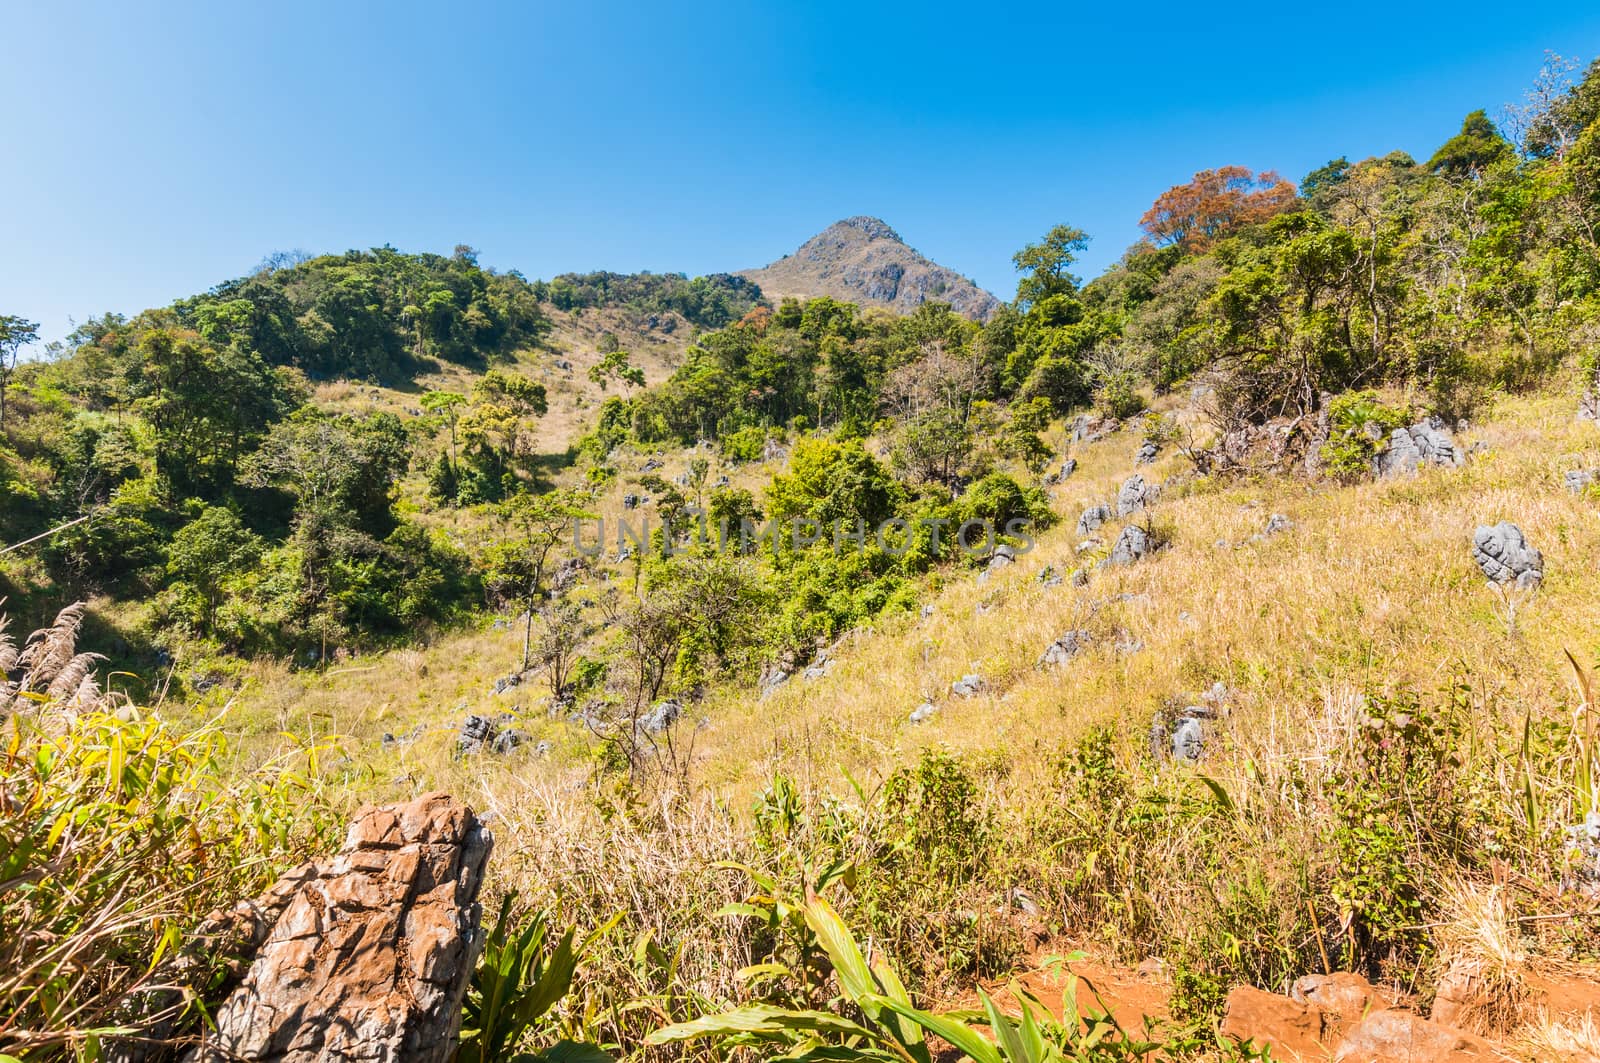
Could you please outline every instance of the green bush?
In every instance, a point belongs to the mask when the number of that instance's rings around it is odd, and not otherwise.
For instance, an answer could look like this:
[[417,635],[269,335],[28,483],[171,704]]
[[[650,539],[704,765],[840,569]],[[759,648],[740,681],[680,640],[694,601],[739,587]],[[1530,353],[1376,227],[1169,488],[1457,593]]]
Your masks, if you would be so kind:
[[1319,452],[1328,475],[1343,479],[1358,479],[1370,473],[1372,459],[1382,448],[1391,432],[1409,424],[1409,411],[1385,405],[1374,391],[1362,391],[1335,396],[1329,406],[1329,437]]
[[770,430],[757,426],[746,426],[722,437],[719,444],[722,455],[727,461],[746,463],[760,461],[763,457]]
[[1138,378],[1128,373],[1115,375],[1102,384],[1095,396],[1096,403],[1103,413],[1119,420],[1125,420],[1146,410],[1146,401],[1138,389]]

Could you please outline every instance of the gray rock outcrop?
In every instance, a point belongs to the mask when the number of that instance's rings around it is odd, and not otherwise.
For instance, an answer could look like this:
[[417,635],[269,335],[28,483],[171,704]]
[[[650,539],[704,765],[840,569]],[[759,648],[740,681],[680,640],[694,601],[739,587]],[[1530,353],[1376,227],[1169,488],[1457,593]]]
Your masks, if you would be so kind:
[[1111,508],[1104,504],[1099,504],[1086,508],[1081,514],[1076,526],[1076,531],[1079,536],[1087,536],[1092,534],[1112,518]]
[[637,728],[647,734],[658,734],[664,732],[680,719],[683,713],[683,705],[675,700],[669,699],[655,703],[650,710],[639,716],[636,722]]
[[1146,556],[1150,547],[1150,538],[1145,529],[1137,525],[1128,525],[1120,534],[1106,562],[1114,566],[1131,565]]
[[1065,481],[1075,472],[1078,462],[1073,458],[1068,458],[1063,462],[1058,471],[1048,474],[1044,481],[1047,486],[1061,483]]
[[1136,474],[1126,479],[1119,489],[1116,502],[1115,512],[1120,519],[1141,511],[1154,504],[1160,492],[1159,486],[1148,483],[1142,475]]
[[526,740],[527,736],[511,726],[516,720],[512,714],[502,714],[494,718],[474,714],[468,716],[459,729],[457,737],[457,756],[467,756],[490,752],[498,754],[508,753]]
[[266,908],[274,918],[242,983],[214,1013],[215,1025],[186,1059],[191,1063],[249,1060],[276,1063],[445,1063],[455,1056],[465,995],[483,939],[478,895],[493,839],[469,808],[442,793],[429,793],[406,804],[363,808],[353,819],[344,848],[333,859],[299,868],[269,894]]
[[1407,428],[1396,429],[1390,434],[1387,446],[1373,458],[1373,473],[1380,478],[1388,478],[1415,473],[1425,465],[1449,468],[1459,467],[1465,463],[1465,455],[1457,445],[1448,429],[1441,424],[1430,421],[1422,421]]
[[1520,528],[1508,521],[1492,526],[1481,526],[1476,529],[1473,539],[1473,558],[1490,582],[1502,585],[1510,584],[1522,589],[1534,588],[1542,581],[1544,573],[1543,559],[1540,551],[1528,544]]
[[975,673],[965,675],[951,685],[950,690],[951,694],[960,697],[974,697],[987,687],[984,679],[981,675]]
[[1068,631],[1053,641],[1046,649],[1039,659],[1040,666],[1057,666],[1064,665],[1084,651],[1093,639],[1090,633],[1081,629],[1074,629]]

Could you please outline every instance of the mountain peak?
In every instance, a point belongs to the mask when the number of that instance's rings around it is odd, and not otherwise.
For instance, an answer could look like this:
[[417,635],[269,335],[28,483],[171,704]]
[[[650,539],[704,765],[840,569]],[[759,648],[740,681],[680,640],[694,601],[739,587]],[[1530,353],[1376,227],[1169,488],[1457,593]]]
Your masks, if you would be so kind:
[[906,244],[898,232],[881,219],[860,214],[840,220],[804,242],[795,252],[761,268],[742,271],[740,275],[754,282],[771,298],[827,296],[865,306],[882,306],[907,314],[926,302],[947,302],[959,313],[976,320],[987,320],[1002,303],[965,277],[930,260]]
[[904,244],[904,242],[898,233],[883,220],[872,216],[858,215],[840,220],[824,232],[845,228],[857,229],[871,239],[885,239]]

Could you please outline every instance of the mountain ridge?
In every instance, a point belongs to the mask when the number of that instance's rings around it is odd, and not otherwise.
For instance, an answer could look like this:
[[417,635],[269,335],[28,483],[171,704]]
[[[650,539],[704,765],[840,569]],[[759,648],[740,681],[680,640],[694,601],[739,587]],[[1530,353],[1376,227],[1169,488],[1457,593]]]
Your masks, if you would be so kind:
[[955,271],[932,261],[907,244],[898,232],[878,217],[858,215],[837,221],[801,244],[796,251],[762,267],[735,272],[758,285],[768,298],[827,296],[907,314],[928,301],[948,302],[960,314],[984,322],[1002,305],[1001,300]]

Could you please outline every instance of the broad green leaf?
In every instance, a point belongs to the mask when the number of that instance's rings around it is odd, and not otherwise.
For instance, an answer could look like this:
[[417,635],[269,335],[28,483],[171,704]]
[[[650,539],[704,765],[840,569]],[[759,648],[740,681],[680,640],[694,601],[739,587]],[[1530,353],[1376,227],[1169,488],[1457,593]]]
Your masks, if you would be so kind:
[[614,1058],[597,1045],[567,1040],[562,1040],[533,1058],[546,1063],[615,1063]]
[[876,1017],[877,1010],[863,1003],[867,998],[876,996],[879,988],[864,957],[845,924],[825,898],[818,896],[807,902],[804,912],[805,920],[832,963],[844,993],[872,1017]]
[[884,997],[876,997],[876,1003],[881,1007],[890,1009],[910,1019],[927,1031],[945,1040],[978,1063],[1002,1063],[1001,1056],[995,1045],[974,1029],[962,1022],[923,1011]]
[[724,1037],[745,1034],[772,1035],[805,1031],[829,1032],[846,1036],[856,1036],[874,1040],[878,1036],[863,1026],[830,1013],[814,1011],[791,1011],[767,1005],[751,1005],[727,1012],[672,1025],[652,1032],[645,1040],[650,1044],[665,1044],[705,1037]]

